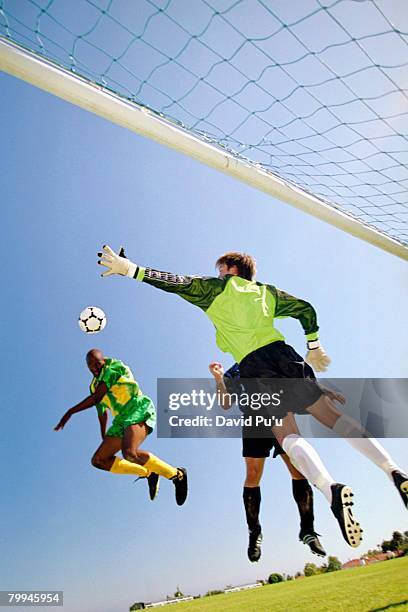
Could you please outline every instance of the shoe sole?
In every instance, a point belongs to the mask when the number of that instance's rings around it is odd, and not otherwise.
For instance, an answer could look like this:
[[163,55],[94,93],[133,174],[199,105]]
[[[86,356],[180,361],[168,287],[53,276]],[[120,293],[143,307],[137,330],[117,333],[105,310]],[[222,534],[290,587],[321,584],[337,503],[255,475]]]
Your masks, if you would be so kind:
[[408,480],[406,480],[400,484],[400,488],[403,493],[408,494]]
[[406,496],[407,496],[405,500],[402,501],[404,501],[407,508],[408,510],[408,480],[404,480],[399,486],[400,492]]
[[324,557],[322,558],[326,557],[327,553],[320,553],[316,551],[313,550],[309,547],[310,552],[314,555],[320,557]]
[[341,502],[342,506],[341,510],[344,524],[344,532],[341,530],[346,541],[351,547],[355,548],[359,546],[362,540],[362,530],[360,524],[355,519],[351,508],[354,504],[352,500],[353,494],[352,490],[349,486],[344,486],[341,491]]

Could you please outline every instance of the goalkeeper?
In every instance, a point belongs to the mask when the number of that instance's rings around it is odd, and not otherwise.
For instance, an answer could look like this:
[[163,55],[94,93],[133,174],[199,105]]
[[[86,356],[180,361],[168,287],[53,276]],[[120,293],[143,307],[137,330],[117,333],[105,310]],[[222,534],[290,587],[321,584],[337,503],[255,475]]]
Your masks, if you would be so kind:
[[[239,365],[241,378],[279,378],[308,379],[308,385],[302,385],[302,395],[294,398],[294,404],[287,408],[287,412],[312,415],[320,422],[331,429],[384,471],[394,483],[406,507],[408,506],[408,477],[398,467],[382,446],[365,432],[358,423],[338,411],[333,402],[323,391],[315,380],[313,369],[318,372],[325,371],[331,361],[319,343],[316,312],[311,304],[286,293],[273,286],[255,281],[256,268],[254,259],[249,255],[233,252],[226,253],[216,261],[219,278],[209,277],[183,276],[139,266],[122,256],[116,255],[109,246],[104,246],[98,263],[108,268],[101,276],[116,274],[126,276],[178,295],[204,311],[216,327],[216,342],[221,351],[230,353]],[[313,447],[295,431],[288,420],[284,419],[283,426],[272,431],[296,468],[325,495],[338,522],[345,540],[354,547],[360,543],[361,529],[351,513],[351,489],[333,480]],[[291,347],[285,343],[283,335],[273,326],[276,317],[290,317],[298,319],[306,335],[308,351],[305,360]]]
[[[158,489],[160,475],[172,481],[175,486],[176,501],[178,505],[184,504],[187,496],[187,474],[185,469],[171,466],[149,452],[140,449],[140,445],[153,430],[156,422],[156,411],[151,399],[143,394],[129,367],[119,360],[106,358],[99,349],[92,349],[87,353],[86,360],[93,377],[90,388],[91,395],[67,411],[56,426],[55,431],[62,430],[71,417],[75,414],[96,405],[103,442],[92,457],[92,466],[116,474],[128,474],[147,478],[151,500],[155,499]],[[109,409],[114,417],[111,427],[106,431],[107,423],[107,409]],[[123,460],[115,455],[122,449]]]

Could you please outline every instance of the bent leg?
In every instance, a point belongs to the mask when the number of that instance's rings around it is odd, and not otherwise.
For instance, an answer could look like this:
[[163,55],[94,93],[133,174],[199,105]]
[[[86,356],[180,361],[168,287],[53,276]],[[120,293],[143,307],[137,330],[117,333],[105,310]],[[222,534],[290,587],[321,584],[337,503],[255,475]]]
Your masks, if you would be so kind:
[[293,497],[298,508],[300,520],[300,526],[301,534],[314,532],[314,510],[313,491],[307,479],[295,468],[286,454],[280,455],[292,477],[292,489]]
[[307,412],[313,416],[322,424],[331,429],[333,429],[336,422],[342,413],[336,408],[332,400],[326,395],[322,395],[316,402],[307,408]]
[[306,480],[303,474],[291,463],[290,459],[287,454],[281,454],[280,456],[281,458],[285,464],[290,474],[292,479],[295,481]]
[[143,466],[149,460],[149,453],[143,450],[140,450],[139,447],[147,437],[148,433],[148,429],[145,423],[139,423],[126,427],[124,434],[122,445],[122,453],[125,460]]
[[318,454],[308,442],[296,434],[288,434],[282,442],[282,447],[289,456],[292,462],[308,479],[314,485],[321,490],[331,506],[332,511],[338,522],[343,536],[347,543],[354,547],[358,546],[361,541],[361,527],[354,517],[351,508],[353,504],[352,498],[353,496],[352,490],[348,486],[335,482],[323,464]]
[[322,396],[317,402],[308,408],[308,412],[316,418],[317,420],[331,429],[340,437],[344,438],[349,444],[381,469],[393,480],[393,472],[400,470],[389,454],[380,443],[378,440],[370,436],[369,432],[356,420],[349,416],[338,411],[331,399],[326,396]]
[[313,491],[308,481],[293,465],[287,455],[281,455],[282,458],[292,478],[292,489],[293,497],[298,508],[300,520],[300,526],[301,534],[314,532],[314,510]]
[[96,452],[92,460],[92,464],[96,467],[107,470],[116,474],[128,474],[140,476],[147,476],[146,470],[141,466],[136,465],[114,455],[122,448],[123,442],[124,431],[123,416],[117,415],[114,419],[101,445]]
[[298,430],[297,424],[293,415],[290,411],[282,421],[282,423],[279,427],[275,425],[272,429],[274,436],[282,447],[283,440],[289,435],[294,434],[300,435],[299,428]]
[[122,438],[110,436],[106,436],[99,448],[97,450],[92,458],[92,465],[97,468],[119,474],[131,474],[141,476],[147,475],[147,471],[143,467],[135,465],[125,460],[116,457],[115,454],[121,449],[122,443]]
[[390,455],[384,448],[377,439],[370,437],[365,437],[363,428],[359,426],[358,422],[346,415],[341,415],[332,430],[346,440],[352,447],[363,455],[385,472],[392,481],[393,479],[392,473],[400,469]]
[[103,470],[110,471],[112,466],[114,462],[116,453],[121,449],[122,441],[121,437],[109,437],[107,436],[95,452],[91,460],[92,465],[97,468]]
[[168,479],[172,479],[178,476],[178,468],[172,466],[151,453],[140,449],[139,447],[148,435],[148,427],[144,422],[139,424],[131,425],[126,428],[123,443],[122,450],[124,458],[128,461],[138,465],[145,470],[147,476],[153,472]]
[[273,432],[276,437],[289,457],[291,462],[299,471],[302,474],[324,494],[330,504],[332,500],[331,485],[336,483],[325,467],[316,451],[305,439],[300,437],[295,421],[289,415],[283,419],[282,427],[273,427]]

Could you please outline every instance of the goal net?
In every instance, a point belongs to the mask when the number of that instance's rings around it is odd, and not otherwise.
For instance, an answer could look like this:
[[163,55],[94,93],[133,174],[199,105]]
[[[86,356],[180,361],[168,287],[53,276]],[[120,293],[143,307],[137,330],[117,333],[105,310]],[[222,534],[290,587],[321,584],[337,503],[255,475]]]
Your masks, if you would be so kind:
[[408,14],[404,0],[225,0],[41,0],[0,0],[0,69],[14,75],[123,126],[175,148],[404,259],[408,259],[408,43]]

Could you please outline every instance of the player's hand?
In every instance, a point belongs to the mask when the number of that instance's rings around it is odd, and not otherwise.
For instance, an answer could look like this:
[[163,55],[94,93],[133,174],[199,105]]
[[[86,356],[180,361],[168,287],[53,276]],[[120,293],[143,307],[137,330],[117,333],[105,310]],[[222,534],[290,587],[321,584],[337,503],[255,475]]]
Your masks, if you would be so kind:
[[221,363],[217,362],[211,362],[209,365],[209,370],[216,380],[222,380],[223,378],[224,373],[224,369]]
[[308,341],[308,347],[309,349],[306,355],[305,360],[316,372],[322,372],[326,371],[328,367],[331,362],[331,360],[328,356],[324,350],[320,345],[319,341]]
[[58,431],[63,429],[66,424],[71,417],[72,415],[70,411],[67,411],[63,416],[57,425],[54,427],[54,431]]
[[98,262],[98,264],[108,268],[101,276],[106,277],[114,274],[118,274],[124,276],[133,276],[137,266],[125,257],[123,246],[118,255],[113,251],[109,245],[103,245],[103,251],[98,253],[98,257],[102,258]]
[[336,401],[345,406],[346,400],[345,396],[340,393],[324,388],[322,389],[323,393],[333,401]]

